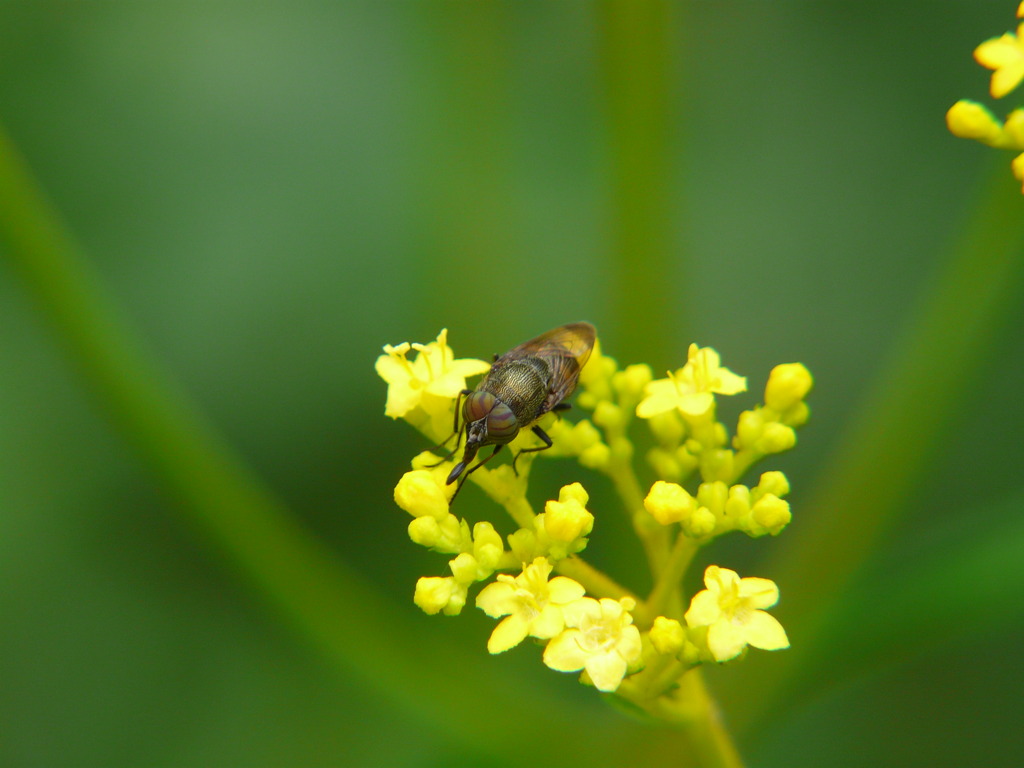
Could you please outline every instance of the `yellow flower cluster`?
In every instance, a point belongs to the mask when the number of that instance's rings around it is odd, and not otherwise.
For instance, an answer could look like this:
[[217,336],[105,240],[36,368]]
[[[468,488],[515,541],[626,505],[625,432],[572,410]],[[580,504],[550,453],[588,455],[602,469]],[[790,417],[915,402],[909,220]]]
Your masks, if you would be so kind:
[[[1005,121],[1000,121],[982,104],[969,100],[960,100],[947,111],[946,119],[948,128],[957,137],[973,139],[994,148],[1012,150],[1020,153],[1011,162],[1011,168],[1017,179],[1024,183],[1024,109],[1018,108],[1010,112]],[[1002,98],[1017,88],[1024,78],[1024,23],[1020,23],[1014,32],[1008,32],[997,38],[992,38],[980,44],[974,51],[974,57],[979,64],[993,71],[990,82],[990,92],[993,98]],[[1024,2],[1018,6],[1017,17],[1024,18]]]
[[[503,538],[491,522],[470,523],[452,512],[453,486],[446,480],[457,458],[420,453],[394,489],[395,503],[413,517],[407,529],[412,541],[449,557],[448,575],[421,577],[413,601],[426,613],[454,615],[462,611],[475,582],[485,582],[474,603],[489,616],[498,620],[487,644],[491,654],[503,653],[530,638],[544,644],[543,663],[557,671],[579,672],[581,681],[663,717],[671,711],[679,678],[696,665],[733,660],[749,646],[769,650],[789,647],[784,629],[765,611],[778,601],[778,588],[768,579],[741,578],[732,570],[710,565],[704,574],[705,589],[685,599],[681,579],[698,548],[719,536],[735,530],[753,537],[779,534],[791,519],[788,479],[779,471],[764,471],[752,487],[738,482],[754,462],[795,446],[795,430],[807,421],[811,375],[802,364],[779,365],[769,375],[762,404],[741,414],[732,436],[716,416],[716,397],[746,392],[747,380],[724,367],[716,350],[691,344],[683,367],[655,380],[649,365],[620,366],[601,351],[599,341],[580,375],[576,403],[591,415],[574,423],[547,415],[541,424],[554,443],[550,450],[522,455],[515,472],[509,463],[484,466],[467,477],[508,513],[516,529]],[[537,513],[527,498],[530,469],[535,456],[574,458],[583,468],[605,474],[615,486],[623,511],[644,547],[656,586],[644,599],[587,563],[581,556],[596,526],[590,496],[579,482],[569,482]],[[386,346],[376,369],[389,385],[385,414],[406,420],[436,444],[451,436],[456,400],[470,376],[485,372],[489,365],[479,360],[455,359],[443,330],[434,343]],[[644,493],[634,461],[636,443],[630,430],[638,421],[650,428],[644,455],[656,478]],[[525,428],[512,444],[513,451],[537,444]]]

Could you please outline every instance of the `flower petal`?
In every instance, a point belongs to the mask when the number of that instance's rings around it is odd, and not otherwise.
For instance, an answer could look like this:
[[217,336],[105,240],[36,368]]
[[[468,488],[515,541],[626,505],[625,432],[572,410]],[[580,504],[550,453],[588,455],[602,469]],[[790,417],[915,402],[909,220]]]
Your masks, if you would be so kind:
[[1022,56],[1016,37],[1010,33],[1004,33],[1001,37],[990,39],[978,45],[974,52],[975,60],[984,67],[991,69],[995,69],[1006,66]]
[[583,597],[562,607],[565,619],[566,625],[570,627],[579,627],[584,619],[589,619],[593,621],[599,620],[602,614],[601,607],[597,600],[587,597]]
[[585,588],[580,584],[569,577],[559,576],[552,579],[548,582],[549,598],[552,603],[561,604],[566,604],[582,598],[585,593]]
[[738,375],[725,368],[719,368],[717,374],[717,382],[713,389],[716,393],[730,395],[747,391],[747,382],[746,377]]
[[580,647],[577,641],[578,629],[567,629],[550,641],[544,650],[543,659],[545,665],[554,670],[567,672],[578,671],[584,668],[588,655]]
[[990,81],[990,93],[995,98],[1001,98],[1015,89],[1024,77],[1024,59],[1019,59],[1003,66],[994,71]]
[[611,692],[616,690],[621,683],[627,669],[626,661],[617,653],[612,652],[590,656],[586,661],[585,668],[596,688],[604,692]]
[[454,360],[448,367],[448,372],[465,378],[484,373],[490,369],[491,364],[485,361],[475,359],[467,358]]
[[490,617],[496,618],[510,614],[517,610],[518,606],[514,587],[501,581],[497,581],[488,585],[481,590],[476,599],[476,606],[481,609]]
[[677,401],[678,408],[684,413],[693,416],[701,416],[708,412],[714,404],[714,398],[712,394],[708,392],[696,392],[694,393],[687,393],[680,396]]
[[708,590],[703,590],[694,596],[684,617],[689,627],[705,626],[713,624],[721,618],[721,611],[718,601],[717,596]]
[[679,396],[672,381],[668,379],[653,381],[647,385],[647,396],[637,405],[636,414],[639,418],[648,418],[676,409]]
[[733,658],[739,654],[747,644],[743,630],[731,622],[724,620],[713,623],[709,628],[707,640],[709,648],[717,661],[725,661]]
[[490,654],[500,653],[510,649],[524,640],[528,633],[528,623],[523,619],[522,614],[514,613],[503,620],[495,627],[488,641],[487,647]]
[[640,633],[637,627],[631,625],[623,628],[619,641],[616,645],[616,652],[621,655],[627,663],[631,663],[639,659],[642,649],[642,643]]
[[770,607],[776,604],[779,598],[779,591],[776,583],[768,579],[753,577],[748,577],[740,580],[739,587],[739,596],[745,600],[746,604],[753,608],[761,609]]
[[529,627],[529,635],[541,639],[549,639],[559,634],[564,628],[564,618],[562,610],[559,606],[548,604],[531,621]]
[[753,646],[765,650],[777,650],[789,647],[790,643],[783,627],[774,617],[763,611],[754,611],[748,618],[745,625],[745,636],[748,643]]

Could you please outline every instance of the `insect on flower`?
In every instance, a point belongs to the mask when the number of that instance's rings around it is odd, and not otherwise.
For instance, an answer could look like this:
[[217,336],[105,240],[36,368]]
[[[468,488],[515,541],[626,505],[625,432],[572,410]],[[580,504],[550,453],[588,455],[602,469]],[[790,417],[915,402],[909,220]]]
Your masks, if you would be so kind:
[[[596,332],[592,324],[580,322],[560,326],[518,346],[501,356],[495,356],[494,363],[475,390],[462,390],[456,403],[454,429],[458,437],[453,455],[461,442],[460,415],[466,440],[463,457],[447,477],[447,484],[453,483],[463,475],[467,476],[492,458],[523,429],[530,427],[533,433],[545,443],[541,447],[523,449],[512,462],[522,453],[540,451],[552,447],[552,440],[535,421],[548,412],[568,409],[570,405],[564,401],[575,389],[580,372],[588,360],[594,345]],[[481,447],[495,445],[494,451],[466,472]]]

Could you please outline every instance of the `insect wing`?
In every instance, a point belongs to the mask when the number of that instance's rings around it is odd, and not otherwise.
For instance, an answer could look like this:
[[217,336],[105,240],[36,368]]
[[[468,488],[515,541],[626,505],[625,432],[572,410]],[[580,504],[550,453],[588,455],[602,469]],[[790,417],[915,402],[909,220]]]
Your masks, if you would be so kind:
[[527,357],[538,357],[544,359],[550,367],[552,373],[548,396],[540,414],[548,412],[574,390],[581,370],[588,360],[594,346],[596,334],[594,327],[588,323],[581,322],[561,326],[528,341],[512,349],[495,363],[495,367],[510,361]]

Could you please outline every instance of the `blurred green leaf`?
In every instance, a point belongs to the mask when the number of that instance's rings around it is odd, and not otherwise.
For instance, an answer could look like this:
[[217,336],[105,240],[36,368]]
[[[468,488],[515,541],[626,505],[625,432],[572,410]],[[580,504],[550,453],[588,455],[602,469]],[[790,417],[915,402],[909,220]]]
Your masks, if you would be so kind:
[[812,644],[799,669],[786,686],[786,698],[793,703],[866,672],[901,664],[931,652],[935,646],[968,637],[995,636],[1024,619],[1024,602],[1020,597],[1024,576],[1024,488],[1016,494],[983,508],[958,512],[955,526],[947,523],[942,531],[925,530],[912,546],[903,547],[883,563],[863,571],[851,587],[835,599],[815,622],[819,632],[809,640]]

